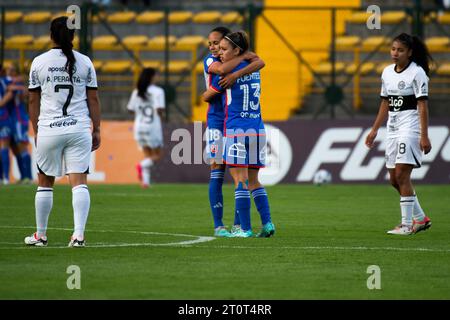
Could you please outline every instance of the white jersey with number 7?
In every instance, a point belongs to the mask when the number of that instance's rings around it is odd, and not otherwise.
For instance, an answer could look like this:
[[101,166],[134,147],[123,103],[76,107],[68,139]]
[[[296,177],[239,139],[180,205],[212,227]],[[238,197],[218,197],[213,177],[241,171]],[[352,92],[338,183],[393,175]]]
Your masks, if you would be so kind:
[[65,67],[67,59],[60,48],[54,48],[40,55],[34,59],[31,66],[29,82],[29,90],[41,90],[40,112],[38,120],[38,131],[40,136],[51,136],[72,133],[90,131],[91,123],[87,101],[86,89],[97,89],[97,84],[96,73],[90,58],[76,51],[73,51],[76,60],[72,81],[70,81],[69,74]]

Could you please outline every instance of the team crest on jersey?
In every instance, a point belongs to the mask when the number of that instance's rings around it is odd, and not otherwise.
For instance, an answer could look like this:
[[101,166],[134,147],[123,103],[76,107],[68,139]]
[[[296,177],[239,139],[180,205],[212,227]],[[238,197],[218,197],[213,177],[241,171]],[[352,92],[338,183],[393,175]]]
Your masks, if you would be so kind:
[[37,75],[37,71],[35,70],[33,70],[31,74],[31,84],[34,85],[32,86],[37,85],[37,80],[38,76]]
[[90,83],[92,80],[92,75],[91,68],[89,68],[87,76],[87,83]]
[[210,151],[213,155],[214,154],[218,153],[219,149],[218,145],[214,144],[211,144],[210,147]]
[[401,90],[405,89],[406,85],[407,84],[403,81],[400,81],[398,84],[398,89]]
[[247,152],[245,147],[246,146],[239,142],[238,143],[232,144],[229,149],[228,154],[229,158],[230,157],[245,159],[246,157]]

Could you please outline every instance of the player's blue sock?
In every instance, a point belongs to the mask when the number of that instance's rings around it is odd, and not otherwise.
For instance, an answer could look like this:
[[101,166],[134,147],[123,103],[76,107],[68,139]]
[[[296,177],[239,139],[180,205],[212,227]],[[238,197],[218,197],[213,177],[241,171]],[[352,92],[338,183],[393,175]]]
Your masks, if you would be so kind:
[[9,180],[9,172],[10,166],[9,153],[9,149],[7,148],[3,148],[1,149],[0,150],[0,154],[2,165],[2,169],[3,179],[5,179]]
[[23,179],[25,178],[25,174],[23,165],[23,161],[22,154],[18,154],[17,156],[16,154],[16,159],[20,174],[21,179]]
[[[234,223],[234,225],[241,225],[241,224],[238,212],[239,211],[235,210]],[[247,179],[246,184],[248,187],[248,181]]]
[[261,221],[263,225],[271,221],[270,208],[268,198],[266,191],[264,187],[259,187],[261,188],[254,189],[252,192],[252,196],[254,200],[257,209],[260,215],[261,219]]
[[209,197],[210,205],[214,221],[214,227],[216,228],[223,225],[222,219],[223,217],[223,198],[222,187],[224,176],[224,171],[219,169],[220,170],[211,170],[209,185]]
[[251,230],[250,210],[251,206],[250,193],[248,189],[244,189],[241,182],[235,190],[235,202],[236,212],[238,213],[242,230],[246,231]]
[[235,210],[234,223],[234,225],[240,225],[240,221],[238,212],[239,211]]
[[23,169],[23,173],[22,177],[25,178],[32,180],[31,163],[31,157],[28,151],[23,151],[21,154],[22,163]]

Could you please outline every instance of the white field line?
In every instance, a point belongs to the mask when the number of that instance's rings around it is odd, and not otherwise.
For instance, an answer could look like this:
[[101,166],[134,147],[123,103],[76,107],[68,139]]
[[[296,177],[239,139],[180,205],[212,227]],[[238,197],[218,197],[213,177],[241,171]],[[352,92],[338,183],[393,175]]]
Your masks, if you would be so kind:
[[[150,243],[146,242],[140,243],[88,243],[87,241],[87,246],[91,248],[102,248],[125,247],[153,246],[183,246],[195,244],[215,240],[215,237],[199,236],[184,234],[167,233],[155,232],[135,231],[131,231],[103,230],[89,230],[93,232],[110,233],[127,233],[149,235],[161,235],[179,237],[186,237],[195,238],[197,239],[174,242],[164,243]],[[7,229],[35,229],[35,227],[25,226],[0,226],[0,228]],[[72,229],[66,228],[48,228],[49,230],[53,230],[72,231]],[[49,246],[45,248],[67,248],[67,245],[61,245],[61,243],[58,243],[59,246]],[[30,248],[26,246],[24,247],[10,247],[0,248],[1,249],[25,249]],[[18,243],[0,242],[0,244],[9,245],[24,245],[24,243]]]
[[[198,244],[211,241],[216,239],[215,237],[199,236],[183,234],[137,231],[125,231],[103,230],[90,230],[91,232],[112,233],[126,233],[152,235],[159,235],[178,236],[196,238],[198,239],[177,242],[163,243],[117,243],[113,244],[109,243],[87,243],[88,247],[99,248],[128,247],[151,246],[169,246],[178,247],[176,246],[186,247],[226,249],[277,249],[300,250],[314,250],[367,251],[389,251],[412,252],[417,252],[450,253],[450,249],[438,249],[415,247],[417,248],[383,247],[347,246],[255,246],[227,245],[199,246]],[[36,227],[0,226],[0,228],[9,229],[33,229]],[[53,230],[72,231],[72,229],[66,228],[47,228]],[[23,243],[18,243],[0,242],[0,244],[9,245],[23,245]],[[66,248],[66,245],[62,246],[61,243],[56,243],[61,246],[51,246],[45,248]],[[25,249],[30,247],[17,247],[13,248],[9,247],[1,248],[0,249]],[[241,240],[245,242],[249,240]]]

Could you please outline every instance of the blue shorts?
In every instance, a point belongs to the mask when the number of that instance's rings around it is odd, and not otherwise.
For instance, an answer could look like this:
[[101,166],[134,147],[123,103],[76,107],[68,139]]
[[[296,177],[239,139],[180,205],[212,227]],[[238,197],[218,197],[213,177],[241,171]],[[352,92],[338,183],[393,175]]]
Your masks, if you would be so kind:
[[29,126],[28,122],[13,121],[12,126],[12,142],[16,144],[21,143],[28,143],[29,141],[28,130],[29,132]]
[[226,165],[238,167],[257,168],[261,168],[265,167],[266,151],[266,135],[243,135],[225,136],[225,146],[223,155],[223,159]]
[[9,121],[10,120],[0,120],[0,140],[4,140],[12,138],[11,137],[12,132],[11,131],[11,125]]
[[206,153],[207,159],[212,160],[217,164],[222,164],[223,162],[222,158],[223,148],[223,129],[213,128],[207,128],[205,134],[207,135],[206,138],[207,144],[206,149]]

